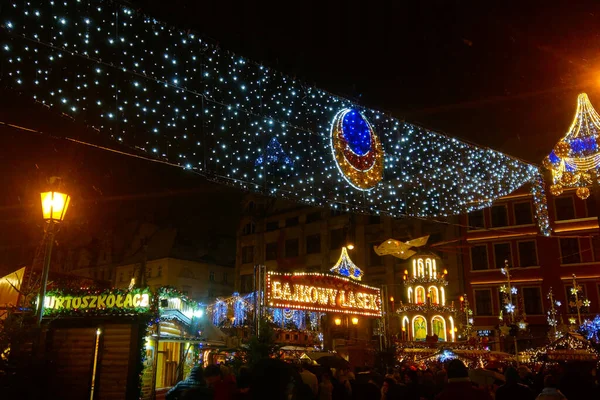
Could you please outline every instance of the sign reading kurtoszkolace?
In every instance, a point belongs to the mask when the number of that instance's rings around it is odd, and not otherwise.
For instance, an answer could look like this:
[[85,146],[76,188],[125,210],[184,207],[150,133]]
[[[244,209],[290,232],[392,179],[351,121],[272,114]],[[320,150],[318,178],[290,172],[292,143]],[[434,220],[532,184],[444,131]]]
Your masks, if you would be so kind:
[[266,295],[268,307],[299,309],[313,311],[341,313],[381,317],[381,296],[380,289],[365,285],[348,278],[327,274],[309,273],[284,274],[271,272],[267,274]]
[[151,293],[146,290],[137,290],[128,292],[114,292],[108,291],[96,294],[68,295],[70,294],[52,295],[45,296],[45,305],[44,314],[46,315],[55,313],[64,310],[93,311],[112,310],[117,309],[134,313],[142,313],[149,310]]

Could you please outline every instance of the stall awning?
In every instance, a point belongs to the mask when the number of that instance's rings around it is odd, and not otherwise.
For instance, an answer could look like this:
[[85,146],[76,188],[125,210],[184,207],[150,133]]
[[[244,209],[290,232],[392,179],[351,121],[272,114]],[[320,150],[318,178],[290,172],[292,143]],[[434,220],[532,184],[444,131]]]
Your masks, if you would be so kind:
[[0,309],[5,309],[9,307],[13,307],[18,305],[19,296],[22,283],[25,272],[25,267],[20,269],[5,276],[0,279]]

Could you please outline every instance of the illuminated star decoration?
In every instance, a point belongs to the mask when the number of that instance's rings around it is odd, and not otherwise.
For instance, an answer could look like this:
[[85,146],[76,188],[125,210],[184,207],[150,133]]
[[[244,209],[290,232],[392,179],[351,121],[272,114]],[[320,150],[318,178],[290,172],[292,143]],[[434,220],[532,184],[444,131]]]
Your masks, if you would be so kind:
[[599,145],[600,117],[592,105],[587,95],[583,93],[578,96],[578,102],[575,116],[570,128],[565,135],[555,146],[553,150],[544,161],[543,165],[552,172],[553,184],[550,189],[551,193],[555,196],[562,194],[565,188],[577,188],[576,193],[579,198],[586,199],[591,194],[589,189],[600,165],[600,150]]
[[508,336],[510,332],[511,328],[511,327],[506,324],[504,324],[499,327],[499,328],[503,336]]
[[509,303],[505,305],[505,308],[508,313],[513,313],[515,309],[515,306],[511,303]]
[[331,272],[360,281],[363,275],[363,271],[356,266],[352,261],[349,256],[347,252],[347,248],[343,247],[339,258],[335,265],[331,268],[330,272]]
[[265,154],[258,157],[255,162],[255,166],[266,165],[273,165],[280,166],[284,168],[292,166],[294,162],[291,157],[289,157],[283,149],[276,137],[273,137],[266,147]]
[[384,153],[379,138],[368,121],[358,110],[350,109],[342,109],[335,117],[331,126],[331,147],[336,164],[339,170],[349,184],[359,190],[369,190],[374,188],[383,178]]
[[587,299],[583,301],[583,306],[588,307],[591,305],[591,301],[588,299]]
[[516,287],[512,287],[511,290],[511,294],[516,295],[517,293],[517,289]]
[[569,323],[571,324],[575,324],[576,323],[576,319],[574,317],[570,317],[569,319]]
[[525,330],[527,329],[528,323],[524,321],[520,321],[518,324],[519,329],[521,330]]

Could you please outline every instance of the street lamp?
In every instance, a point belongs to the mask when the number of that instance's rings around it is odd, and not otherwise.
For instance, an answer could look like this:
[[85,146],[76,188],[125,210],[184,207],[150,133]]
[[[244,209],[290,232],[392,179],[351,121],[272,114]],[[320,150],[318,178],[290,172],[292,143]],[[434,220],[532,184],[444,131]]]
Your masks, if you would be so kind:
[[336,326],[340,326],[342,321],[341,320],[340,318],[336,318],[334,321]]
[[351,319],[353,325],[357,325],[359,321],[360,320],[356,317],[353,317],[352,320]]
[[44,303],[50,266],[51,256],[54,239],[54,225],[62,222],[64,218],[70,203],[70,196],[63,193],[52,191],[41,193],[42,217],[47,223],[46,231],[47,237],[46,247],[45,252],[41,286],[37,303],[37,326],[40,327],[44,311]]

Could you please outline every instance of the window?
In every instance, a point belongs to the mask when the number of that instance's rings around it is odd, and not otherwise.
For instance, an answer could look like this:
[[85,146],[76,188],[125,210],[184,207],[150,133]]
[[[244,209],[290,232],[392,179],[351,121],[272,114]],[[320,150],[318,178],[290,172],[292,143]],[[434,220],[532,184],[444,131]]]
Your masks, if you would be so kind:
[[522,289],[525,310],[526,314],[531,315],[543,315],[542,305],[541,289],[538,287],[526,287]]
[[559,241],[560,243],[561,261],[562,264],[575,264],[581,262],[579,243],[577,238],[560,238]]
[[495,205],[497,206],[492,206],[491,211],[492,223],[492,227],[503,227],[508,225],[508,216],[507,209],[506,205]]
[[121,272],[119,274],[119,282],[124,282],[124,274],[125,273]]
[[533,217],[531,203],[529,202],[522,202],[514,204],[515,225],[524,225],[533,223]]
[[537,266],[538,264],[536,242],[534,241],[526,241],[518,243],[519,263],[519,267],[524,267]]
[[273,231],[278,229],[279,227],[279,222],[277,221],[271,221],[266,223],[266,231]]
[[286,240],[285,245],[285,254],[286,258],[295,257],[297,257],[299,253],[299,242],[297,238],[295,239],[290,239]]
[[382,265],[382,258],[375,251],[373,247],[378,246],[382,243],[380,242],[373,242],[369,244],[370,251],[369,252],[369,265],[372,266],[378,266]]
[[471,252],[472,270],[486,270],[489,268],[488,261],[487,249],[487,245],[480,245],[471,247]]
[[228,282],[228,274],[229,273],[225,272],[223,274],[223,280],[222,280],[224,284],[227,284]]
[[321,251],[321,238],[319,234],[314,234],[316,235],[311,235],[306,237],[306,250],[307,254],[311,254],[318,253]]
[[309,214],[307,214],[306,219],[306,223],[311,223],[316,222],[321,220],[321,212],[319,211],[315,212],[313,212]]
[[214,282],[215,280],[215,273],[214,271],[210,271],[209,274],[209,280],[210,282]]
[[505,265],[505,261],[508,260],[509,265],[512,266],[512,259],[510,243],[501,243],[499,244],[494,244],[495,268],[503,268]]
[[558,197],[554,199],[555,211],[556,216],[556,220],[567,220],[575,218],[575,213],[573,197],[571,196],[566,196],[564,197]]
[[380,224],[381,222],[381,217],[378,215],[369,215],[368,225],[369,224],[373,225]]
[[242,263],[252,263],[254,260],[254,247],[252,246],[243,246],[242,249]]
[[343,214],[343,210],[342,212],[341,210],[336,208],[332,208],[331,210],[330,208],[330,216],[335,217],[333,216],[338,216]]
[[485,228],[484,214],[484,210],[478,210],[476,211],[470,212],[468,215],[468,221],[469,229]]
[[251,222],[244,226],[243,233],[245,235],[247,235],[255,233],[255,224]]
[[343,228],[339,228],[341,229],[335,229],[330,232],[331,242],[331,246],[329,247],[333,250],[334,249],[341,249],[346,239],[346,235]]
[[288,227],[297,226],[299,223],[299,217],[297,216],[295,217],[294,217],[286,219],[286,227]]
[[492,299],[491,290],[487,289],[481,290],[475,290],[475,311],[476,315],[483,316],[490,316],[493,314],[492,305]]
[[160,264],[157,269],[157,277],[161,277],[162,275],[162,267]]
[[243,275],[241,276],[240,285],[240,289],[242,293],[246,293],[254,291],[253,290],[253,277],[252,273],[247,275]]
[[278,246],[277,242],[273,242],[271,243],[267,243],[265,249],[265,259],[268,260],[277,260]]

